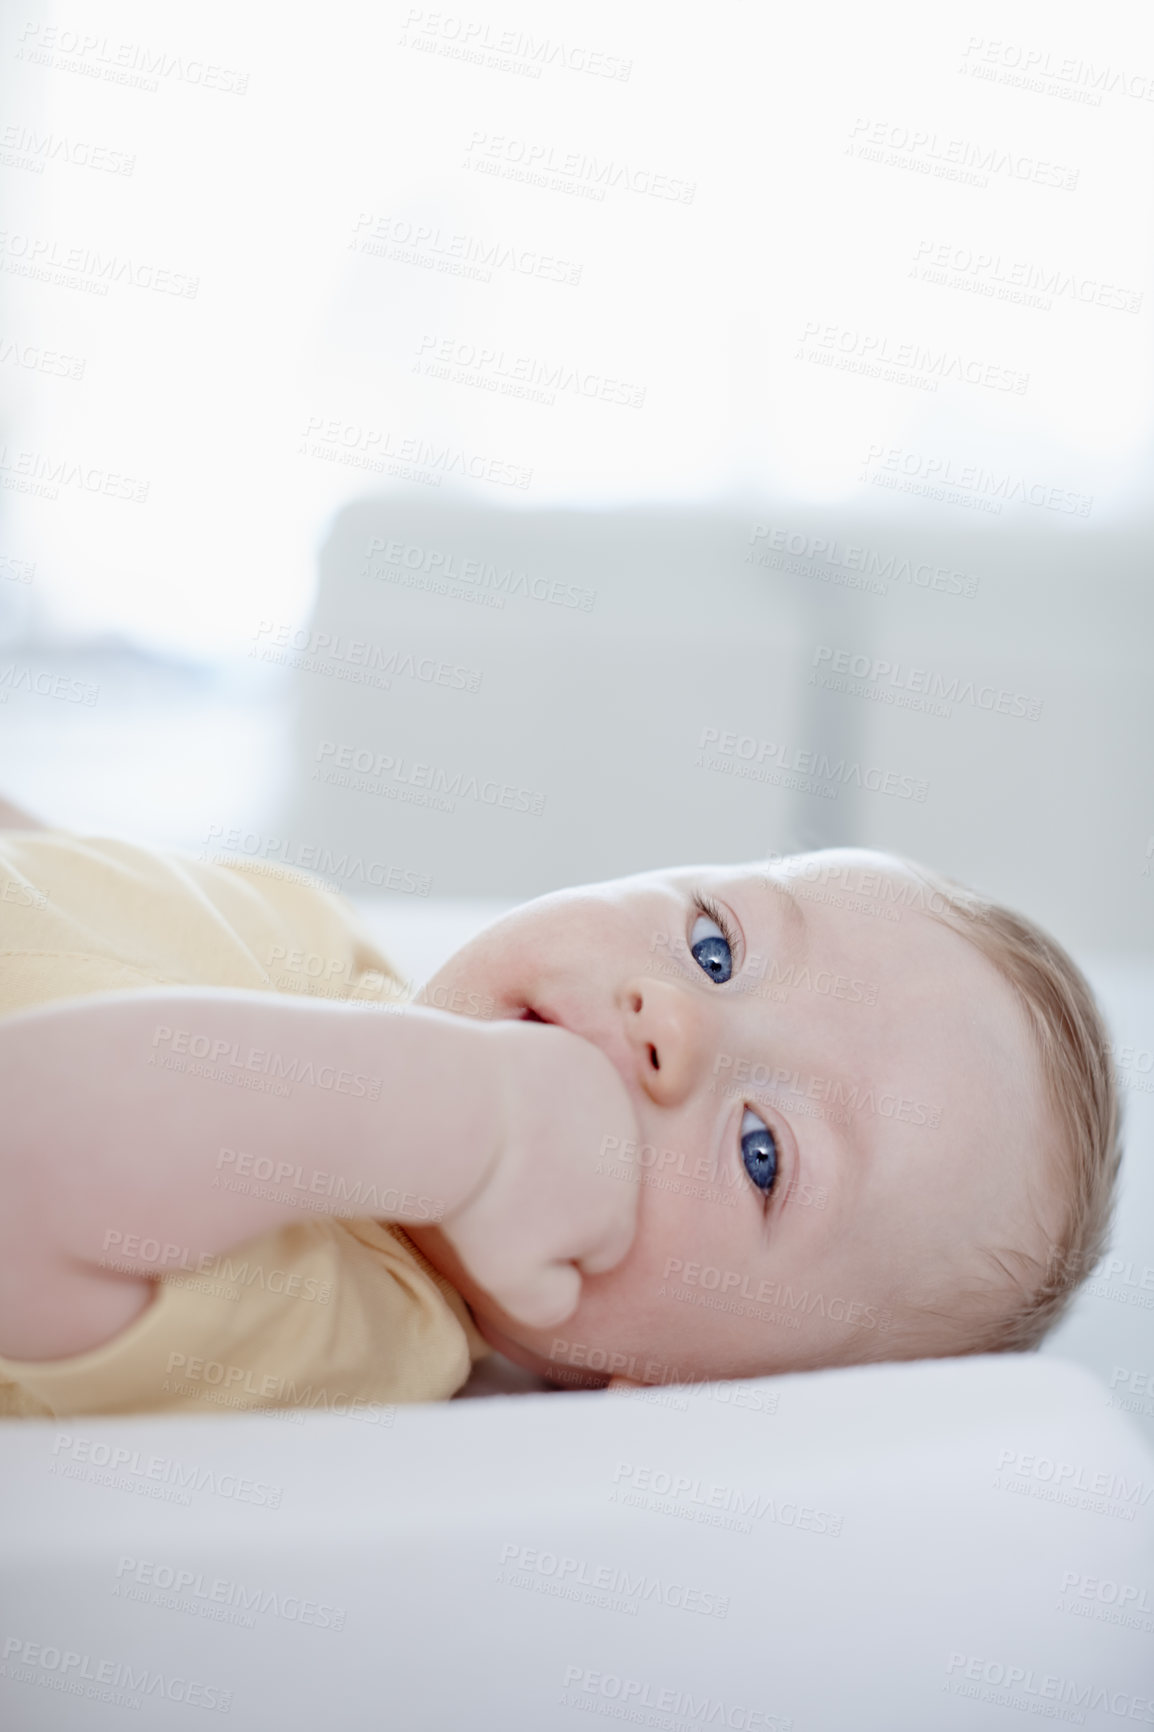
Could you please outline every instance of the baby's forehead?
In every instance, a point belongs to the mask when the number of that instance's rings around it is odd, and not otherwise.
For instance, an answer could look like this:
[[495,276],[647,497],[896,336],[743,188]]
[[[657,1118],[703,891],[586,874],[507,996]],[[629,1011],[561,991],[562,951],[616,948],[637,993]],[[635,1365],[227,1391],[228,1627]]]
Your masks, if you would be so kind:
[[862,921],[892,921],[905,912],[932,912],[943,908],[943,896],[903,859],[883,851],[857,847],[840,847],[784,856],[770,855],[765,861],[746,864],[741,870],[786,888],[814,905],[840,908],[856,914]]
[[941,919],[942,894],[901,861],[880,852],[846,848],[721,869],[718,888],[740,898],[750,928],[748,946],[766,956],[776,975],[788,966],[789,978],[815,980],[819,972],[834,970],[858,987],[843,994],[792,995],[799,1015],[813,1011],[839,1041],[846,1040],[863,1060],[880,1058],[898,1046],[908,1055],[921,1054],[930,1072],[972,1078],[978,1066],[991,1065],[984,1082],[1007,1100],[1020,1099],[1025,1072],[1033,1072],[1032,1039],[1017,994],[993,963],[955,924]]
[[886,959],[899,968],[909,959],[929,959],[951,951],[959,960],[968,953],[973,968],[996,975],[970,942],[939,918],[946,908],[940,891],[895,857],[867,849],[833,849],[719,869],[726,882],[747,892],[749,909],[773,925],[775,900],[811,947],[837,946]]
[[[667,878],[708,887],[737,911],[749,953],[768,981],[788,991],[791,1014],[800,1025],[812,1025],[838,1052],[865,1065],[883,1062],[897,1050],[925,1073],[981,1085],[1007,1107],[1038,1086],[1032,1037],[1018,995],[1000,971],[947,913],[943,893],[900,858],[878,850],[845,847],[710,867],[668,869]],[[831,973],[850,982],[847,990],[822,991]]]

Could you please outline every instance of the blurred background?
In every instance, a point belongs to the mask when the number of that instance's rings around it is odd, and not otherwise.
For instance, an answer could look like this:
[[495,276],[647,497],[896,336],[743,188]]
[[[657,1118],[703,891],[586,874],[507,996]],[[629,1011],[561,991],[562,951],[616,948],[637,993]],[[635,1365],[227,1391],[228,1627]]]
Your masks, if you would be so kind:
[[[60,827],[310,868],[361,902],[402,967],[419,976],[502,908],[557,887],[664,865],[851,843],[903,851],[1020,907],[1054,931],[1091,973],[1110,1014],[1131,1125],[1124,1210],[1112,1257],[1051,1346],[1094,1366],[1120,1390],[1154,1367],[1154,982],[1152,241],[1154,22],[1138,4],[767,9],[518,5],[457,12],[337,2],[309,27],[209,1],[187,17],[103,1],[14,9],[1,33],[0,787]],[[1154,1437],[1154,1400],[1129,1405]]]

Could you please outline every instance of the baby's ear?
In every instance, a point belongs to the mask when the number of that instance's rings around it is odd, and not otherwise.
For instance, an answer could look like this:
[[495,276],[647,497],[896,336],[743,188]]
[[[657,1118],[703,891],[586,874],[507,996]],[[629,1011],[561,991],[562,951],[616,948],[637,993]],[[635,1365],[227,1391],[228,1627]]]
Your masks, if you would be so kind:
[[609,1391],[622,1388],[639,1388],[647,1386],[627,1377],[615,1374],[610,1379],[607,1387]]

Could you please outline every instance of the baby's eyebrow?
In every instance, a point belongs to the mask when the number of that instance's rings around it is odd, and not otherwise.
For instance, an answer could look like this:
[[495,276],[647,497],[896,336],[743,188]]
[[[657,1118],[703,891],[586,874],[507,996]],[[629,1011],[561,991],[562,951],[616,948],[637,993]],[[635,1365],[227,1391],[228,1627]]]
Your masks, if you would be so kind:
[[767,876],[763,881],[779,900],[777,906],[785,912],[795,938],[800,948],[807,931],[807,921],[804,909],[792,891]]

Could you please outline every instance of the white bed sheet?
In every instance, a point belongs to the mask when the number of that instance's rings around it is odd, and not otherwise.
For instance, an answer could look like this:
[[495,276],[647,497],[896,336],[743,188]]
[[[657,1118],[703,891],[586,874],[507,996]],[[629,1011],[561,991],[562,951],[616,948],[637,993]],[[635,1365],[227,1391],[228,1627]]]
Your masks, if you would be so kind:
[[[1154,1721],[1154,1458],[1093,1377],[1057,1360],[1028,1355],[883,1366],[656,1392],[569,1394],[410,1407],[355,1420],[328,1415],[10,1424],[0,1435],[0,1467],[8,1509],[0,1579],[0,1723],[23,1732],[188,1727],[223,1709],[244,1729],[543,1732],[589,1727],[591,1715],[698,1732],[717,1726],[821,1732],[931,1732],[1024,1725],[1030,1713],[1102,1729]],[[86,1692],[135,1685],[139,1712]]]

